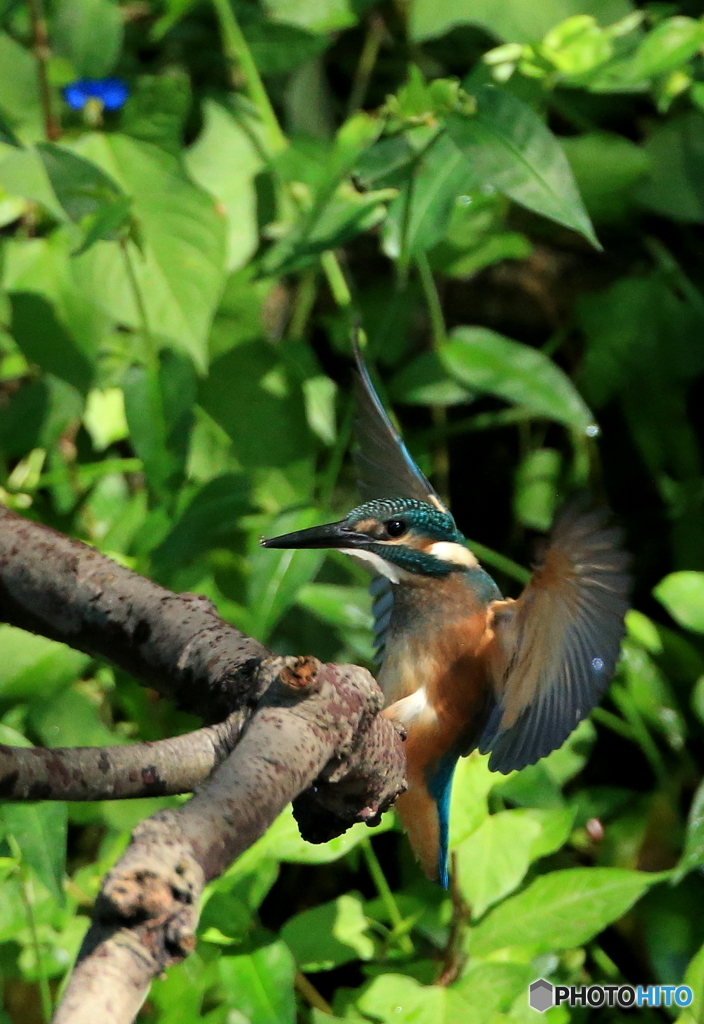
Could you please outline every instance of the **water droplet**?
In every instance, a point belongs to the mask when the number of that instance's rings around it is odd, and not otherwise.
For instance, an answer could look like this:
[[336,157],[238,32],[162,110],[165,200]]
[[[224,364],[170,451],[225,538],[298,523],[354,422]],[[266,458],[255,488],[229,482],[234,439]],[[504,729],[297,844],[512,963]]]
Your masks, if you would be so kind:
[[586,427],[585,432],[586,436],[591,438],[599,436],[600,432],[600,429],[597,424],[592,423]]
[[457,201],[459,205],[465,207],[471,205],[472,201],[472,197],[468,195],[460,195]]
[[482,194],[486,196],[490,196],[496,193],[496,187],[489,182],[481,187]]
[[594,671],[598,673],[602,672],[604,669],[604,663],[602,659],[598,657],[592,659],[591,665]]

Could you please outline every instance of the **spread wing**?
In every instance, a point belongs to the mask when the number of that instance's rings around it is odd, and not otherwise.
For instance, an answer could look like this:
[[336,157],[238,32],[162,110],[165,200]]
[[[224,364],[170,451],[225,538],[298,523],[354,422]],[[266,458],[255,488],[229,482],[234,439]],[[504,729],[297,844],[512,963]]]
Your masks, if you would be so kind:
[[357,472],[359,490],[363,501],[398,497],[411,498],[428,503],[447,511],[427,479],[414,462],[397,430],[393,426],[374,388],[356,342],[354,347],[357,369],[355,383],[356,413],[354,430],[356,446],[353,456]]
[[479,740],[480,752],[491,752],[489,768],[504,773],[530,765],[559,746],[600,699],[614,670],[623,633],[630,579],[627,569],[629,559],[621,547],[621,531],[607,526],[608,514],[605,509],[589,509],[582,502],[570,504],[557,518],[545,556],[517,601],[496,601],[490,607],[490,624],[495,634],[487,651],[497,702]]

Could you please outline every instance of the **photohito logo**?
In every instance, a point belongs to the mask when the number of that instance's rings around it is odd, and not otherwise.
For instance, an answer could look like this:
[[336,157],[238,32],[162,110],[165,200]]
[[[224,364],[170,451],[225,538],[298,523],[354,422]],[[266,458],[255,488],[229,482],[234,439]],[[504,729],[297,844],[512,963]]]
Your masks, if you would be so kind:
[[540,977],[529,986],[528,998],[529,1004],[533,1009],[542,1013],[552,1007],[566,1003],[573,1007],[578,1005],[596,1008],[604,1006],[625,1008],[638,1007],[672,1007],[683,1008],[689,1006],[694,998],[691,987],[684,985],[652,985],[648,986],[608,985],[572,986],[554,985]]

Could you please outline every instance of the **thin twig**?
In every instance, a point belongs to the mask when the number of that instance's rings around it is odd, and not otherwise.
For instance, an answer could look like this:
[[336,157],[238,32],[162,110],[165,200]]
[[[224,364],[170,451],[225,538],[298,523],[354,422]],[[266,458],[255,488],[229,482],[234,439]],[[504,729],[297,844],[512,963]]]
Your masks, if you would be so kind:
[[43,114],[46,138],[50,141],[56,141],[61,135],[61,128],[58,120],[54,114],[51,97],[51,91],[48,79],[47,64],[50,54],[48,39],[47,24],[43,9],[42,0],[27,0],[28,7],[31,21],[40,97]]
[[377,12],[372,12],[369,18],[366,36],[355,73],[352,88],[349,99],[347,113],[349,117],[363,106],[367,91],[378,56],[386,29],[382,16]]

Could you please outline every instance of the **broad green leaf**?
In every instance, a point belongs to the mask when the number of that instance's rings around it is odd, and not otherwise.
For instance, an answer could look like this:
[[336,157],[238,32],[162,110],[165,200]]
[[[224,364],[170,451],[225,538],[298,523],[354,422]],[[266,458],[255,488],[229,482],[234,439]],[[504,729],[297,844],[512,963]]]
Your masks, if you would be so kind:
[[489,755],[480,755],[475,749],[468,757],[459,759],[456,767],[452,785],[450,815],[450,848],[454,849],[479,828],[488,815],[487,797],[490,791],[499,780],[495,773],[490,772],[488,768]]
[[102,78],[111,72],[119,56],[123,37],[123,20],[119,6],[111,0],[61,0],[52,21],[52,47],[57,54],[69,60],[77,77]]
[[[213,362],[209,377],[202,382],[199,389],[199,402],[210,416],[225,430],[232,440],[234,453],[245,469],[269,466],[284,467],[313,453],[315,442],[306,422],[303,400],[298,384],[289,379],[272,346],[262,342],[250,342],[237,345]],[[236,388],[237,401],[232,400]]]
[[589,215],[596,223],[611,223],[623,220],[635,202],[635,186],[647,173],[650,167],[650,160],[646,151],[640,146],[618,134],[603,132],[592,132],[561,139],[561,144],[565,152]]
[[7,830],[18,844],[24,862],[35,871],[37,876],[50,892],[59,904],[63,905],[65,900],[63,885],[66,856],[67,808],[65,803],[57,802],[38,803],[8,803],[3,805],[1,812]]
[[58,643],[7,625],[0,625],[0,648],[3,652],[0,664],[0,697],[4,702],[28,700],[40,696],[45,697],[77,680],[90,661],[89,656]]
[[393,379],[390,390],[392,398],[403,404],[445,406],[468,403],[473,397],[471,393],[451,378],[435,352],[423,352],[401,370]]
[[459,195],[471,189],[476,180],[462,153],[446,135],[441,134],[437,141],[431,143],[427,153],[412,166],[410,177],[403,185],[398,196],[390,205],[384,228],[384,249],[388,256],[406,263],[416,254],[425,252],[440,240],[448,226],[455,202]]
[[53,308],[41,295],[18,291],[11,293],[12,317],[11,329],[13,336],[28,362],[67,381],[83,394],[88,393],[94,374],[94,368],[57,317]]
[[373,622],[370,610],[369,592],[363,587],[344,586],[335,584],[311,583],[302,587],[298,594],[297,603],[311,612],[325,622],[343,629],[366,629],[371,631]]
[[305,911],[289,919],[281,930],[281,937],[288,945],[300,970],[314,972],[331,969],[356,959],[369,960],[374,954],[374,944],[368,934],[369,922],[365,915],[361,899],[354,892],[339,897],[334,901]]
[[131,91],[121,115],[120,122],[121,132],[133,138],[156,145],[176,156],[181,156],[184,128],[192,103],[190,78],[185,69],[171,65],[160,74],[142,75],[135,81],[131,82]]
[[527,946],[536,953],[582,945],[624,914],[650,886],[663,880],[666,874],[639,872],[616,868],[586,867],[556,871],[539,877],[524,891],[506,900],[486,916],[469,937],[472,955],[485,956],[495,950],[516,946]]
[[296,1017],[296,1004],[293,986],[295,967],[292,956],[284,942],[276,941],[267,946],[263,946],[248,954],[237,956],[222,956],[218,962],[218,972],[227,1005],[238,1011],[251,1024],[294,1024]]
[[[54,192],[44,164],[36,148],[28,148],[20,149],[0,144],[0,184],[10,196],[19,196],[29,201],[37,203],[58,221],[64,220],[66,215]],[[2,57],[0,44],[0,61]]]
[[476,92],[477,110],[475,115],[451,114],[446,123],[450,137],[466,159],[476,186],[503,192],[516,202],[535,212],[582,234],[599,249],[598,243],[566,157],[558,141],[533,110],[511,93],[494,87],[482,86]]
[[280,22],[316,33],[334,32],[354,25],[357,20],[354,4],[347,0],[264,0],[264,8],[269,18],[274,22]]
[[126,418],[132,444],[137,455],[143,462],[149,483],[158,492],[162,492],[177,469],[176,459],[167,447],[167,431],[162,394],[157,377],[151,370],[141,366],[131,366],[122,379]]
[[700,1024],[704,1010],[704,944],[694,956],[688,966],[682,979],[683,983],[690,986],[693,992],[693,1000],[690,1006],[683,1010],[677,1018],[678,1024]]
[[701,21],[682,16],[674,16],[659,23],[642,41],[633,59],[630,70],[633,78],[637,80],[667,73],[683,65],[700,50],[704,44],[704,25]]
[[192,562],[202,553],[213,547],[226,547],[233,543],[233,534],[239,529],[238,520],[248,507],[249,486],[243,474],[227,474],[218,477],[206,484],[196,493],[159,547],[153,553],[154,560],[161,569],[169,569]]
[[101,719],[97,708],[85,695],[72,689],[68,689],[48,699],[36,700],[30,705],[29,719],[32,730],[38,734],[44,747],[107,746],[122,743],[121,738],[110,731]]
[[684,848],[680,859],[673,874],[673,881],[679,881],[686,873],[704,864],[704,784],[700,784],[693,798],[688,817]]
[[394,814],[387,813],[380,824],[372,828],[360,823],[354,825],[341,836],[322,844],[311,844],[302,839],[290,807],[282,812],[262,838],[247,851],[236,863],[231,870],[236,874],[247,869],[265,857],[289,863],[312,864],[329,864],[338,860],[349,852],[362,841],[374,835],[390,830],[394,824]]
[[0,109],[9,123],[10,127],[22,142],[29,142],[44,137],[44,127],[35,59],[30,50],[21,45],[5,32],[0,32],[0,67],[3,71],[0,75]]
[[94,214],[89,216],[83,226],[85,230],[85,235],[79,246],[72,252],[71,256],[78,256],[89,250],[99,240],[113,240],[122,236],[126,235],[126,229],[130,226],[131,202],[130,197],[122,196],[114,201],[101,205]]
[[499,4],[491,0],[412,0],[410,22],[411,38],[418,40],[440,36],[456,25],[471,24],[479,26],[501,40],[533,43],[555,25],[574,14],[593,14],[604,26],[623,17],[632,11],[626,0],[544,0],[540,3],[532,3],[527,0],[506,0]]
[[491,393],[508,401],[525,407],[536,414],[562,423],[582,433],[593,425],[593,416],[569,378],[545,354],[529,346],[513,341],[485,328],[459,327],[452,331],[448,341],[440,350],[441,360],[451,374],[466,387]]
[[[248,604],[253,617],[253,629],[258,639],[265,640],[276,623],[284,613],[294,602],[300,588],[311,580],[324,558],[324,552],[319,550],[285,550],[265,549],[258,546],[250,558],[250,574],[248,582]],[[287,513],[277,518],[267,532],[269,536],[276,536],[313,526],[318,515],[312,508],[293,513]]]
[[653,594],[681,626],[699,632],[704,632],[704,573],[684,570],[672,573],[664,578],[654,589]]
[[196,1021],[201,1022],[208,1019],[200,1015],[205,992],[217,979],[217,963],[207,963],[194,951],[182,962],[175,964],[153,982],[150,991],[150,1004],[158,1008],[160,1024],[192,1024]]
[[512,963],[484,963],[477,961],[470,961],[468,968],[453,986],[454,991],[458,993],[479,1017],[481,1022],[494,1020],[493,1014],[506,1012],[517,997],[525,993],[529,984],[535,979],[535,969],[530,964]]
[[[133,200],[133,211],[143,245],[144,256],[130,244],[130,256],[146,311],[149,330],[187,352],[201,371],[207,366],[207,335],[224,280],[226,225],[210,197],[188,179],[177,160],[160,148],[116,134],[86,135],[76,145],[77,152],[102,168]],[[118,321],[140,329],[138,306],[122,252],[115,243],[103,240],[75,260],[77,278],[83,286]]]
[[547,531],[551,525],[558,498],[558,480],[562,462],[560,453],[554,449],[538,448],[528,453],[518,467],[515,484],[514,509],[517,520],[529,528]]
[[541,825],[521,811],[508,810],[486,817],[478,829],[456,848],[460,886],[475,919],[481,917],[487,909],[518,886],[524,877],[531,860],[531,850],[541,833]]
[[233,271],[244,265],[256,249],[258,242],[255,178],[262,167],[262,159],[252,140],[252,132],[257,126],[249,125],[246,131],[232,114],[219,104],[209,99],[204,106],[204,129],[186,155],[186,166],[192,178],[219,201],[226,213],[228,224],[227,270]]
[[651,167],[649,175],[638,187],[636,194],[639,202],[651,210],[679,221],[700,223],[704,221],[704,114],[698,111],[689,111],[664,122],[657,124],[646,140],[645,148]]
[[356,1002],[358,1009],[368,1018],[388,1024],[463,1024],[480,1024],[480,1015],[471,1008],[455,989],[434,985],[422,985],[412,977],[398,974],[382,974],[368,985]]

